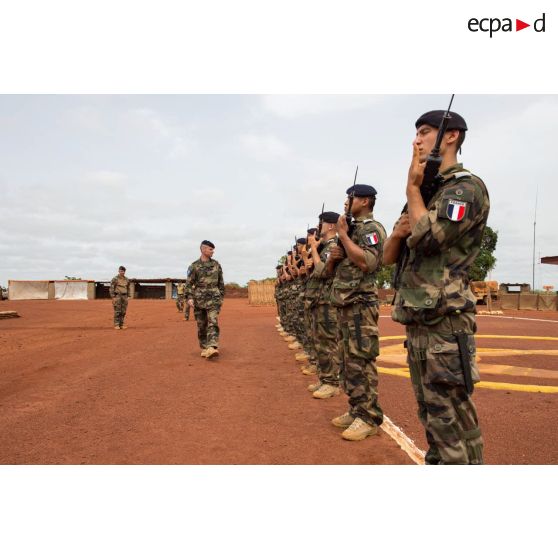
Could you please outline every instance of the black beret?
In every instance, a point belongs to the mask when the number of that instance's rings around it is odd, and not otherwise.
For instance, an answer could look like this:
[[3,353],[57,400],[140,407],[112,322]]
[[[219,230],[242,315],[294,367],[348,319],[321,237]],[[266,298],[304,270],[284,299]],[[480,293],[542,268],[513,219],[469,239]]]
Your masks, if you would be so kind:
[[357,184],[347,189],[346,193],[349,195],[352,195],[356,197],[374,197],[378,194],[375,188],[371,186],[363,184]]
[[127,271],[125,270],[127,269],[123,266],[119,266],[119,270]]
[[211,241],[207,240],[203,240],[201,243],[201,245],[205,245],[211,247],[211,248],[215,248],[215,246]]
[[307,230],[307,234],[310,235],[312,235],[316,233],[317,232],[317,228],[310,228]]
[[329,211],[328,211],[321,214],[320,217],[325,223],[337,223],[338,220],[340,216],[340,214],[335,212]]
[[305,237],[303,238],[298,238],[296,242],[298,243],[296,244],[306,244],[307,240],[307,238]]
[[[446,112],[445,110],[433,110],[435,111],[430,111],[424,114],[416,121],[415,126],[417,129],[423,125],[428,125],[438,129]],[[449,114],[451,117],[448,123],[447,130],[458,130],[467,131],[467,126],[465,120],[457,113],[450,111]]]

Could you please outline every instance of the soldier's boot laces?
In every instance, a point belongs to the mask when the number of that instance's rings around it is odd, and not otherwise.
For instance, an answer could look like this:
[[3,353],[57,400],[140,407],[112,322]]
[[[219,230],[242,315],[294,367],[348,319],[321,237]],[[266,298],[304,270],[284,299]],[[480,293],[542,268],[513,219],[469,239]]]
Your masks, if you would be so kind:
[[331,422],[334,426],[345,429],[351,426],[355,419],[351,416],[349,412],[347,412],[342,415],[334,418],[333,418]]
[[377,434],[378,429],[376,425],[371,425],[366,423],[361,419],[357,417],[353,422],[347,429],[343,431],[342,436],[345,439],[351,441],[360,441],[365,439],[366,437]]
[[339,387],[328,384],[322,384],[319,389],[313,392],[313,398],[324,399],[338,395],[340,392]]
[[205,357],[208,359],[219,355],[219,352],[217,348],[215,347],[209,347],[206,351]]

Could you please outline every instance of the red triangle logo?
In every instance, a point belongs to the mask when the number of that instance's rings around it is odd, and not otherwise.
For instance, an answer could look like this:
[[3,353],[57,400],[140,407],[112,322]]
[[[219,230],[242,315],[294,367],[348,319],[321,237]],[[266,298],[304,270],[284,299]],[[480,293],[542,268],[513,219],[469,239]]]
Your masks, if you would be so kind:
[[526,28],[530,26],[530,24],[524,22],[518,19],[516,19],[516,31],[519,31]]

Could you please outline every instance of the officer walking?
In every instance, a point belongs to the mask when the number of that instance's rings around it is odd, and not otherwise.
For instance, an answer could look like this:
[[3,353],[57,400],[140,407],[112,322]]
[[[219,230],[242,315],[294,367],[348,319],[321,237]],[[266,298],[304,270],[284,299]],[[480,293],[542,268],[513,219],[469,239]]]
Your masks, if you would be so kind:
[[130,282],[125,275],[126,269],[124,266],[119,266],[118,275],[112,278],[109,290],[109,293],[113,303],[114,315],[114,329],[127,329],[124,323],[128,302],[128,298],[130,294]]
[[426,203],[421,194],[425,163],[435,144],[445,111],[432,111],[424,114],[415,122],[416,134],[406,190],[407,208],[395,225],[385,245],[384,262],[388,264],[398,262],[394,285],[396,289],[392,318],[406,326],[408,361],[418,407],[418,416],[425,429],[429,447],[425,458],[426,464],[483,464],[483,443],[476,410],[471,397],[474,383],[480,381],[475,360],[475,318],[476,300],[469,287],[468,270],[479,252],[489,212],[489,196],[483,181],[457,163],[457,153],[464,141],[467,125],[459,114],[450,111],[450,120],[441,142],[438,188]]
[[[331,304],[337,308],[338,339],[344,377],[344,386],[349,399],[349,412],[332,419],[332,424],[343,429],[342,438],[357,442],[377,433],[377,428],[383,421],[383,413],[378,403],[378,374],[375,361],[379,353],[378,325],[379,305],[375,274],[382,262],[382,250],[386,235],[384,228],[373,216],[372,212],[374,207],[377,193],[373,186],[357,184],[347,189],[346,215],[341,215],[337,223],[337,233],[342,246],[332,246],[326,266],[327,272],[332,273],[336,264],[330,298]],[[355,217],[349,229],[348,217]]]
[[218,315],[223,302],[225,291],[222,269],[219,263],[212,258],[216,246],[208,240],[203,240],[200,246],[201,257],[192,263],[189,269],[189,274],[186,289],[188,305],[194,309],[194,315],[197,323],[199,344],[202,350],[201,356],[205,358],[211,358],[218,355],[219,336]]

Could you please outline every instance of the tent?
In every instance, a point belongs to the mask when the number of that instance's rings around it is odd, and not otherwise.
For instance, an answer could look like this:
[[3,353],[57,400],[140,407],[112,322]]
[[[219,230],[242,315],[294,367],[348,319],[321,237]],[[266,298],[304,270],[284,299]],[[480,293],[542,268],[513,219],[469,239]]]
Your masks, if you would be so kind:
[[54,281],[54,298],[62,300],[88,300],[88,281],[67,280],[65,281]]

